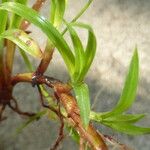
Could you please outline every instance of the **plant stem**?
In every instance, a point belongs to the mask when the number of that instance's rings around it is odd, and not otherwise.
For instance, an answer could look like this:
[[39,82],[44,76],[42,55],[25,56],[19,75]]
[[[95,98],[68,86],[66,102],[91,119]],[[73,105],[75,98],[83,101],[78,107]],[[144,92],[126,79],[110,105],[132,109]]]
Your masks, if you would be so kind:
[[[54,49],[54,47],[48,39],[44,53],[44,57],[40,63],[36,71],[36,73],[43,74],[46,70],[52,58],[53,53]],[[88,4],[87,2],[86,4],[77,15],[73,18],[72,22],[75,22],[85,11],[90,5],[93,0],[89,0]],[[34,10],[39,11],[45,1],[46,0],[37,0],[33,6],[32,7]],[[24,30],[30,25],[30,22],[29,22],[25,20],[22,23],[20,28]],[[64,32],[63,34],[68,30],[64,31],[66,30],[62,31]]]
[[[61,95],[59,92],[59,100],[60,100],[62,104],[65,108],[68,114],[73,121],[74,127],[83,139],[88,142],[93,149],[94,150],[107,150],[107,147],[101,135],[96,131],[92,125],[93,124],[89,124],[88,128],[86,130],[84,127],[81,122],[81,118],[79,114],[79,109],[77,105],[76,101],[73,96],[70,95],[65,93],[61,93]],[[56,87],[55,88],[56,90]]]
[[85,150],[84,142],[83,138],[80,137],[80,149],[78,150]]
[[[5,72],[6,76],[5,79],[8,84],[9,84],[9,83],[11,79],[12,70],[13,68],[14,56],[16,45],[12,42],[8,40],[7,39],[6,46],[7,48],[5,58]],[[19,16],[15,14],[12,14],[11,21],[9,27],[10,28],[18,28],[20,25],[22,18]],[[14,1],[25,5],[27,2],[27,0],[16,0]]]
[[[4,47],[4,40],[0,40],[0,76],[1,74],[0,83],[0,88],[3,81],[4,83],[4,66],[3,57],[4,53],[3,55]],[[5,31],[6,27],[7,21],[8,12],[4,10],[0,10],[0,34]],[[6,2],[6,0],[2,0],[2,4],[4,2]]]
[[31,82],[32,80],[33,73],[25,73],[21,74],[17,74],[17,75],[12,77],[11,80],[11,82],[12,86],[13,86],[20,82]]
[[[54,48],[50,42],[51,41],[47,41],[46,47],[44,53],[44,57],[41,61],[36,71],[37,73],[42,74],[45,72],[49,64],[51,59],[52,59],[52,55],[53,55]],[[37,12],[40,11],[40,10],[42,6],[46,1],[47,0],[38,0],[33,4],[32,9],[36,10]],[[31,23],[26,20],[23,20],[20,27],[22,30],[26,30],[30,24]],[[31,66],[29,60],[28,62],[28,68],[30,68],[30,70],[34,68]],[[27,57],[25,53],[24,52],[23,56],[27,61]]]
[[5,71],[6,77],[5,78],[6,82],[9,82],[10,80],[13,67],[14,56],[15,50],[16,45],[12,42],[8,40],[6,40],[6,44],[7,50],[6,48],[5,62]]
[[[46,81],[43,76],[39,76],[41,77],[37,80],[39,83],[40,84],[45,84],[54,89],[55,93],[57,93],[57,95],[62,104],[66,110],[66,111],[71,118],[73,122],[72,123],[75,127],[76,129],[80,134],[84,140],[88,141],[93,148],[94,146],[94,150],[100,150],[98,149],[102,148],[102,150],[107,150],[107,149],[106,145],[105,145],[103,140],[99,133],[93,128],[91,124],[89,125],[87,129],[86,129],[83,127],[81,119],[79,113],[79,109],[76,102],[75,98],[71,95],[68,88],[71,87],[66,85],[60,82],[60,83],[56,80],[55,82],[54,79],[51,83]],[[14,85],[19,82],[31,82],[32,80],[32,73],[26,73],[24,74],[19,74],[12,78],[12,85]],[[68,89],[68,92],[66,93],[64,92]],[[71,120],[68,117],[69,121]]]
[[[54,46],[50,43],[52,42],[48,41],[47,42],[46,48],[44,52],[44,57],[41,62],[36,72],[39,73],[43,74],[46,70],[48,66],[50,61],[51,61],[54,49]],[[86,2],[86,4],[81,10],[72,20],[70,23],[75,22],[78,18],[82,17],[81,16],[86,10],[90,5],[91,4],[93,0],[89,0],[87,4]],[[62,33],[63,36],[67,30],[67,29],[66,27]]]
[[[93,150],[108,150],[106,145],[102,137],[96,130],[92,125],[90,122],[89,127],[88,125],[87,129],[84,128],[80,115],[78,106],[76,100],[72,95],[70,91],[71,89],[70,85],[63,83],[60,81],[56,79],[48,77],[41,75],[37,76],[36,75],[36,80],[35,80],[37,85],[40,84],[45,84],[49,87],[53,89],[56,97],[58,101],[62,102],[61,103],[65,109],[68,117],[65,118],[70,125],[73,126],[80,135],[84,140],[84,141],[89,143],[89,146],[93,148]],[[12,78],[12,85],[14,85],[19,82],[32,82],[32,73],[27,73],[23,74],[19,74]]]
[[[47,0],[35,0],[37,1],[33,4],[32,9],[37,10],[35,11],[39,12],[42,6],[46,1]],[[30,23],[30,22],[24,19],[21,24],[20,27],[20,29],[25,30],[29,27]]]
[[46,47],[44,52],[44,56],[39,65],[36,71],[37,74],[43,74],[46,70],[52,58],[54,50],[54,47],[48,39],[47,42]]
[[2,86],[2,82],[4,82],[4,68],[3,55],[3,42],[1,39],[0,44],[0,90]]

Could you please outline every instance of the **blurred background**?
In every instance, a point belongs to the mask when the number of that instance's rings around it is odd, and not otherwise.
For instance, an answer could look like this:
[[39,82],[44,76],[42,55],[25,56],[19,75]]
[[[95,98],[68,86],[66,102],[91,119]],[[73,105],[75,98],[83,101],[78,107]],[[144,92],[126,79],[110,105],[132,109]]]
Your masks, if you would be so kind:
[[[134,49],[137,45],[140,59],[140,81],[136,100],[129,112],[136,113],[148,113],[147,117],[138,124],[145,126],[150,126],[150,98],[150,66],[149,68],[150,61],[150,6],[150,0],[94,0],[92,4],[85,14],[78,20],[92,25],[97,37],[97,50],[96,57],[86,79],[90,89],[92,109],[98,111],[106,111],[111,109],[116,103],[119,98],[123,85],[124,81]],[[16,135],[16,129],[26,121],[8,108],[5,114],[10,117],[8,119],[0,124],[0,150],[48,150],[57,136],[57,131],[59,124],[50,121],[45,117],[36,122],[33,123],[26,127],[21,134]],[[37,90],[28,84],[18,84],[14,90],[14,94],[22,110],[35,112],[40,110],[40,105]],[[108,128],[96,124],[97,128],[104,133],[112,136],[119,141],[129,146],[135,150],[150,150],[150,135],[134,136],[130,136],[118,133]],[[69,78],[64,64],[57,51],[55,51],[52,62],[47,71],[46,74],[50,76],[54,76],[63,81],[67,81]],[[72,19],[88,0],[68,0],[68,6],[66,14],[66,18],[68,21]],[[42,50],[44,49],[46,38],[36,27],[31,25],[28,30],[32,31],[31,36],[39,42]],[[14,74],[21,72],[27,72],[27,68],[25,66],[19,53],[17,52],[15,61]],[[74,150],[78,149],[77,145],[72,141],[71,142],[70,137],[66,137],[61,147],[64,150]],[[49,15],[49,10],[50,0],[47,0],[42,9],[41,14],[48,17]],[[86,33],[81,32],[80,35],[82,39],[86,41]],[[36,67],[40,60],[32,60]],[[29,0],[29,7],[36,1],[34,0]]]

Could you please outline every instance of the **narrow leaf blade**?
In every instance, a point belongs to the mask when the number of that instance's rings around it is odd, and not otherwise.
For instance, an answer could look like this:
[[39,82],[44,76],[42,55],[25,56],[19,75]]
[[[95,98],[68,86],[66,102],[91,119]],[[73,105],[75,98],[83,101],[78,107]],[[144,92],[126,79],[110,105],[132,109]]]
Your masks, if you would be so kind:
[[4,10],[0,10],[0,35],[3,31],[4,33],[4,31],[6,27],[7,22],[7,18],[8,12]]
[[26,66],[28,70],[28,71],[33,72],[34,70],[34,68],[29,59],[25,52],[25,51],[22,50],[22,49],[18,49],[20,50],[21,57],[22,56]]
[[69,132],[69,136],[71,136],[73,140],[79,143],[80,137],[76,130],[74,128],[70,127],[66,127]]
[[75,66],[74,73],[72,78],[73,82],[78,82],[78,78],[80,77],[80,74],[84,66],[85,61],[84,58],[85,60],[84,53],[84,49],[81,41],[77,33],[73,28],[71,25],[66,23],[68,30],[69,30],[73,45],[75,53]]
[[89,91],[88,86],[84,83],[83,83],[79,85],[75,85],[73,86],[75,93],[78,105],[80,109],[80,113],[82,121],[84,126],[87,127],[89,123],[90,107]]
[[145,114],[120,114],[115,116],[111,116],[107,118],[103,118],[103,113],[98,113],[91,111],[90,114],[90,119],[100,123],[107,122],[123,122],[134,123],[138,121],[144,117],[145,117]]
[[32,23],[38,27],[47,35],[50,40],[59,51],[63,58],[68,68],[70,74],[71,74],[74,68],[74,57],[68,45],[63,37],[55,27],[45,18],[41,16],[35,11],[28,7],[18,3],[10,2],[5,2],[7,3],[0,4],[0,9],[9,11],[15,13],[20,16],[24,18]]
[[120,132],[132,135],[148,134],[150,133],[150,128],[147,128],[138,126],[128,123],[119,123],[121,122],[115,123],[109,123],[111,122],[107,123],[109,122],[105,123],[107,122],[103,123],[103,124],[112,128]]
[[83,23],[77,22],[73,23],[70,24],[73,26],[77,26],[75,27],[83,28],[88,30],[88,40],[87,45],[85,50],[84,63],[84,67],[83,65],[82,70],[80,74],[80,78],[77,80],[81,81],[83,80],[89,69],[92,63],[95,56],[96,51],[96,47],[97,43],[96,44],[96,39],[93,29],[88,25]]
[[133,114],[135,115],[131,114],[120,114],[122,115],[111,116],[107,118],[103,119],[102,123],[103,122],[123,122],[134,123],[138,121],[144,117],[145,117],[145,114]]
[[[22,20],[23,19],[19,16],[15,14],[12,14],[11,18],[10,19],[10,27],[8,28],[18,28],[19,27]],[[27,0],[15,0],[13,1],[24,5],[28,4],[27,3]]]
[[105,118],[110,116],[114,116],[115,115],[120,114],[125,111],[131,106],[135,99],[136,95],[137,88],[138,84],[139,76],[139,62],[137,49],[135,49],[134,54],[131,61],[127,77],[126,78],[126,79],[122,93],[120,98],[119,101],[116,106],[113,110],[109,112],[104,114],[103,117]]
[[31,117],[24,123],[19,127],[16,129],[17,134],[20,134],[23,130],[24,129],[31,123],[34,121],[35,121],[41,117],[46,114],[47,111],[40,111],[42,112],[38,112],[35,116]]
[[52,24],[57,28],[59,27],[63,19],[64,14],[66,6],[66,0],[51,0],[51,18],[50,19]]
[[30,38],[30,36],[23,31],[18,29],[9,29],[11,30],[7,30],[0,35],[0,38],[4,38],[8,39],[12,41],[23,50],[32,56],[38,58],[42,58],[43,56],[43,55],[38,45],[35,41]]

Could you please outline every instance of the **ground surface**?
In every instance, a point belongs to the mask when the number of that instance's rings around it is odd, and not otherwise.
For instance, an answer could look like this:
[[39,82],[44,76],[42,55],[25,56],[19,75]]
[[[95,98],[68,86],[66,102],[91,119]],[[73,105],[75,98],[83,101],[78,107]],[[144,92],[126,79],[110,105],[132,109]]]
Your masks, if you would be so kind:
[[[79,20],[93,25],[96,35],[98,45],[96,58],[90,71],[87,77],[87,83],[89,84],[91,92],[91,98],[93,102],[96,97],[97,101],[93,108],[98,111],[102,111],[110,109],[114,105],[119,97],[126,72],[136,44],[139,50],[140,64],[140,82],[137,99],[130,112],[142,113],[147,112],[149,115],[141,124],[145,126],[150,126],[150,99],[149,100],[150,94],[150,70],[149,66],[150,60],[149,56],[150,54],[150,18],[150,0],[95,0],[90,8],[84,16]],[[58,125],[54,122],[49,122],[45,117],[39,121],[34,123],[25,129],[21,135],[14,136],[16,128],[25,121],[15,114],[8,110],[7,113],[10,117],[6,121],[0,124],[0,150],[48,150],[56,136],[56,132]],[[19,103],[24,110],[30,110],[34,111],[39,110],[38,96],[36,93],[36,89],[34,89],[29,85],[24,84],[16,86],[14,93],[18,94],[17,97]],[[118,134],[101,126],[100,130],[111,135],[120,140],[120,141],[129,145],[136,150],[150,150],[150,135],[145,135],[136,137]],[[68,78],[65,68],[57,52],[54,54],[55,61],[54,59],[46,74],[57,77],[62,80],[66,81]],[[68,12],[66,13],[67,19],[71,19],[82,6],[86,0],[77,0],[69,0]],[[14,73],[21,71],[23,72],[27,71],[23,67],[24,64],[18,54],[17,54],[15,69]],[[67,138],[62,150],[77,149],[76,145]],[[36,33],[31,35],[39,40],[42,48],[45,40],[40,31],[36,30]],[[42,14],[48,14],[48,2],[42,10]],[[84,38],[85,33],[82,33],[81,38]],[[33,30],[33,27],[29,28]]]

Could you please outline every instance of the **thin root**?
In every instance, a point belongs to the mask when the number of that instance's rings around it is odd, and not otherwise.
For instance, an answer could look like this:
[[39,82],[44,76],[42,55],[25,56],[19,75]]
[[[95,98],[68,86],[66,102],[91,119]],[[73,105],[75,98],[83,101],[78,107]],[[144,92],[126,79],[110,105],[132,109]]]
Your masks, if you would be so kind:
[[58,110],[57,110],[51,106],[50,105],[46,105],[44,102],[44,101],[41,89],[39,85],[37,83],[37,86],[40,96],[41,103],[43,107],[47,108],[56,113],[57,116],[59,117],[61,125],[59,130],[59,134],[58,138],[57,138],[55,143],[50,150],[56,150],[58,147],[60,143],[63,139],[64,137],[63,131],[64,127],[63,115],[61,113],[60,106],[58,102],[59,108]]
[[13,106],[11,102],[9,103],[8,104],[9,107],[14,111],[20,115],[26,116],[30,117],[35,115],[37,114],[33,113],[25,112],[21,111],[15,98],[13,97],[11,101],[13,101],[15,106]]
[[51,149],[49,150],[56,150],[57,149],[59,145],[62,141],[64,137],[64,132],[63,134],[64,128],[64,122],[63,117],[60,110],[60,104],[59,107],[59,117],[61,125],[59,129],[59,135],[55,142],[55,143]]
[[46,105],[44,102],[44,101],[41,89],[39,85],[37,83],[37,86],[40,96],[41,105],[44,107],[49,109],[54,112],[59,116],[59,114],[57,110],[51,106],[50,105]]

